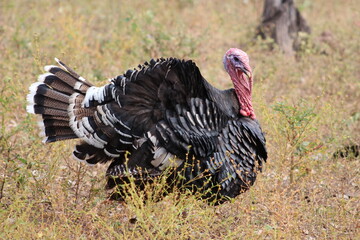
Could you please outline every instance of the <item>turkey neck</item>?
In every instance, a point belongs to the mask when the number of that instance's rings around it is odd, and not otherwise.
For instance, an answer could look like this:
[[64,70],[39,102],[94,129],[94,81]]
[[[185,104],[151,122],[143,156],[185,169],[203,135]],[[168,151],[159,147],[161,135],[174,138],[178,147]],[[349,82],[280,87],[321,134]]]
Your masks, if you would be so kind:
[[253,108],[252,103],[252,75],[248,78],[241,70],[237,69],[233,70],[235,71],[231,71],[230,76],[233,82],[235,91],[240,105],[240,114],[251,118],[254,119],[256,118]]

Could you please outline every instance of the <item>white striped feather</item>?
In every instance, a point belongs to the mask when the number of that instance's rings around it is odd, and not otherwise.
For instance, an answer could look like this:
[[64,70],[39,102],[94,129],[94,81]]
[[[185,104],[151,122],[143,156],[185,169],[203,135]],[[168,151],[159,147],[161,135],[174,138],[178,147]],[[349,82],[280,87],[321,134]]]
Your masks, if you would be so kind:
[[[101,118],[101,120],[105,125],[109,125],[113,127],[116,132],[121,136],[132,139],[133,137],[134,136],[125,133],[115,127],[113,123],[118,122],[123,126],[129,130],[130,130],[130,128],[114,116],[111,112],[107,107],[106,105],[102,107],[100,106],[99,105],[97,109],[100,114]],[[122,144],[126,144],[129,145],[134,143],[126,140],[119,138],[119,140]],[[106,112],[102,111],[105,109]]]
[[[107,109],[106,105],[104,106],[99,106],[97,107],[97,111],[99,112],[101,116],[101,121],[106,125],[110,125],[108,126],[114,127],[113,122],[108,119],[108,116],[111,115],[107,113],[111,112]],[[105,108],[106,112],[104,112],[103,108]]]
[[167,151],[164,147],[158,146],[159,142],[157,138],[149,132],[147,132],[146,136],[152,143],[154,147],[153,148],[153,159],[150,163],[155,167],[160,168],[158,169],[163,170],[168,167],[176,167],[180,166],[183,162],[183,160],[176,158],[175,155],[174,155]]
[[104,148],[104,153],[110,157],[114,157],[115,158],[120,156],[120,154],[115,154],[108,152],[106,148]]
[[100,87],[96,87],[94,86],[90,87],[87,91],[84,99],[82,103],[82,107],[89,107],[91,101],[96,101],[100,103],[104,102],[105,96],[105,88],[107,85]]
[[76,83],[73,88],[77,90],[81,90],[80,89],[83,84],[82,82],[76,82]]
[[[54,76],[54,74],[47,72],[49,73],[45,73],[38,76],[38,82],[44,82],[46,77],[50,76]],[[56,66],[51,66],[54,67]]]
[[88,117],[84,117],[80,120],[82,121],[78,121],[79,125],[79,131],[81,131],[82,132],[84,136],[83,138],[88,144],[92,145],[97,148],[102,148],[104,147],[104,143],[103,143],[94,137],[94,131],[90,126]]
[[74,151],[72,154],[72,157],[76,160],[80,162],[84,163],[89,166],[95,166],[96,164],[89,163],[87,160],[91,158],[93,156],[95,155],[91,155],[87,154],[85,155],[85,159],[81,159],[75,156],[74,152],[76,151],[76,152],[81,153],[79,152],[75,150]]
[[45,84],[41,82],[36,82],[32,84],[31,84],[29,88],[29,94],[27,96],[27,102],[28,104],[26,108],[27,112],[30,113],[35,114],[34,106],[35,104],[34,100],[34,96],[36,95],[37,90],[40,85]]
[[78,125],[78,121],[75,120],[76,118],[75,114],[74,116],[75,101],[76,97],[80,94],[79,93],[75,93],[71,95],[69,99],[69,105],[67,110],[69,117],[69,125],[76,135],[80,138],[84,138],[85,136],[81,130],[80,132]]

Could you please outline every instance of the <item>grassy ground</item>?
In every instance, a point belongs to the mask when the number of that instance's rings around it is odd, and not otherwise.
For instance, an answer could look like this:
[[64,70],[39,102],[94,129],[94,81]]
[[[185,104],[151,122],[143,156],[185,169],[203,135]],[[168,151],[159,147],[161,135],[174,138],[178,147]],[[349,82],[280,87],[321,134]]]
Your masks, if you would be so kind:
[[[269,42],[253,38],[261,13],[262,1],[215,0],[143,1],[46,1],[7,0],[0,2],[0,178],[0,239],[7,239],[277,239],[360,239],[360,204],[359,157],[333,158],[333,153],[344,145],[360,143],[360,17],[358,0],[339,1],[333,0],[300,0],[296,2],[312,28],[312,35],[304,38],[302,51],[294,58],[283,56],[278,49],[269,50]],[[168,56],[194,59],[207,79],[220,88],[230,87],[231,83],[222,68],[221,57],[229,47],[239,47],[249,53],[255,76],[254,103],[257,115],[267,136],[269,157],[266,167],[251,190],[232,201],[216,207],[207,205],[191,196],[171,194],[160,202],[150,201],[146,204],[142,203],[143,194],[133,191],[126,203],[107,201],[104,176],[105,166],[87,167],[70,158],[74,140],[44,146],[39,136],[35,117],[25,112],[27,88],[43,70],[41,66],[54,63],[53,58],[57,57],[74,68],[82,75],[98,85],[104,84],[110,78],[153,57]],[[156,189],[151,191],[161,191],[161,181]]]

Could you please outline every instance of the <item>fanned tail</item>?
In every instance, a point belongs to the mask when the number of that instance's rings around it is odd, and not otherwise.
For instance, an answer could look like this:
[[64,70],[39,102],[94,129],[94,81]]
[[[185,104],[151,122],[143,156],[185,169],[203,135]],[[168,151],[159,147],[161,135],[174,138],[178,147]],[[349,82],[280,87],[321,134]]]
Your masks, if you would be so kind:
[[30,92],[27,96],[28,105],[26,110],[30,113],[42,115],[42,119],[39,124],[45,137],[46,138],[42,141],[46,143],[69,139],[78,138],[79,136],[75,133],[71,127],[71,118],[75,118],[74,113],[80,114],[92,114],[94,110],[90,108],[84,111],[81,105],[87,90],[93,85],[80,76],[59,60],[54,58],[61,67],[55,66],[45,66],[45,71],[48,72],[39,76],[38,81],[32,84],[29,88]]

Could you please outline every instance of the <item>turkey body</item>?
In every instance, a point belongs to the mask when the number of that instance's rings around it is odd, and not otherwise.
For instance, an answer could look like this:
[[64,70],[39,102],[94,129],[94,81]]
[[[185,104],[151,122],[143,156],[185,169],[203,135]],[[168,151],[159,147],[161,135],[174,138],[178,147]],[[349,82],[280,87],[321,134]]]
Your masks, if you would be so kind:
[[60,66],[45,66],[46,73],[40,76],[37,82],[31,85],[28,97],[28,112],[41,114],[45,143],[80,137],[81,141],[75,147],[73,154],[76,159],[91,164],[111,162],[106,173],[108,178],[107,188],[112,188],[127,181],[129,174],[140,180],[150,180],[169,168],[174,169],[175,175],[180,173],[183,180],[180,182],[196,191],[210,191],[217,198],[233,198],[249,188],[253,184],[267,157],[264,136],[257,120],[240,114],[241,108],[236,89],[220,90],[212,86],[204,79],[195,63],[174,58],[152,60],[111,80],[109,84],[97,88],[59,60],[57,60]]

